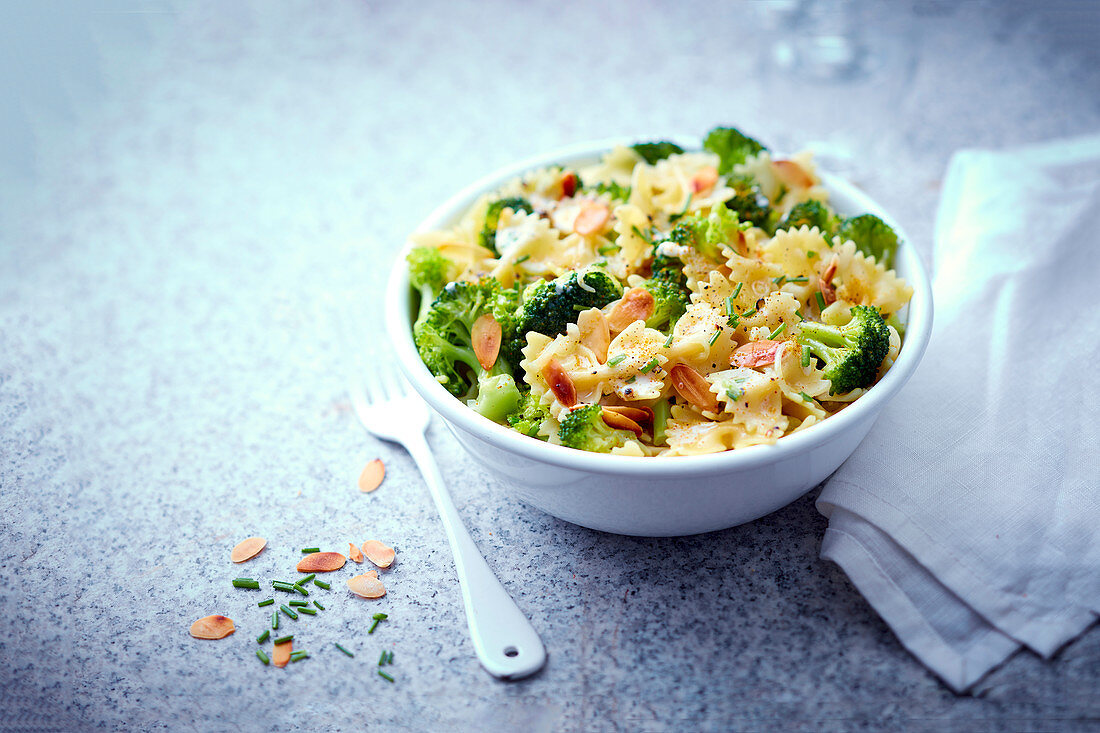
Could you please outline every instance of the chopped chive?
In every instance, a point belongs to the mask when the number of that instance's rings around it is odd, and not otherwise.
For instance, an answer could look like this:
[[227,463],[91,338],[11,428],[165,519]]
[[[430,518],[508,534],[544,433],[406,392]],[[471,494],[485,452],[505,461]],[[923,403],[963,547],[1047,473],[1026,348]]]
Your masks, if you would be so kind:
[[237,588],[255,589],[259,589],[260,586],[258,581],[248,578],[237,578],[232,580],[232,585]]
[[800,391],[799,394],[805,402],[813,402],[813,398],[808,395],[803,391]]
[[315,586],[319,587],[326,590],[330,589],[330,585],[326,582],[318,580],[314,580],[313,582]]
[[377,620],[384,620],[388,619],[388,615],[384,613],[378,612],[380,613],[375,613],[372,617],[372,619]]
[[607,361],[608,366],[616,366],[627,358],[627,354],[620,354]]
[[741,318],[747,318],[752,316],[756,314],[758,311],[754,308],[741,313]]
[[796,317],[797,315],[800,321],[804,321],[806,320],[800,310],[796,312]]
[[663,348],[667,348],[671,346],[673,339],[673,334],[670,333],[663,345]]
[[648,244],[652,244],[652,241],[639,229],[637,225],[633,225],[632,229],[634,233]]
[[256,654],[260,661],[265,665],[269,665],[270,661],[268,655],[264,653],[263,649],[257,649]]
[[804,276],[798,276],[800,277],[788,278],[787,282],[794,283],[804,283],[808,281],[808,278]]
[[394,678],[387,674],[381,670],[378,670],[378,675],[392,683],[395,681]]
[[718,329],[709,340],[709,345],[713,345],[717,340],[721,334],[721,329]]
[[271,629],[276,631],[279,627],[279,615],[278,611],[272,613]]
[[307,606],[309,603],[309,601],[295,600],[288,601],[291,607],[296,607]]
[[368,631],[368,634],[373,634],[380,621],[380,619],[374,619],[374,620]]
[[272,581],[272,587],[278,590],[291,593],[295,592],[295,585],[281,581]]
[[811,351],[809,346],[802,346],[801,362],[801,366],[805,368],[809,366],[810,364]]
[[291,654],[290,661],[291,663],[295,663],[304,659],[309,658],[308,652],[303,651],[301,652],[294,652]]
[[294,585],[303,585],[311,581],[316,577],[316,573],[312,573],[305,576],[296,581],[295,581]]
[[653,358],[643,366],[640,370],[642,374],[647,374],[659,365],[658,359]]
[[270,634],[270,630],[266,630],[256,638],[257,643],[262,643],[267,640]]
[[321,610],[326,610],[324,606],[320,604],[321,603],[315,600],[313,602],[316,607]]
[[297,609],[297,613],[303,613],[309,615],[316,615],[316,610],[312,608],[306,607],[301,607]]
[[298,616],[297,613],[285,605],[281,605],[280,608],[284,613],[294,620],[298,620]]
[[626,380],[625,381],[626,384],[631,384],[635,382],[636,381],[636,377],[637,376],[633,375]]
[[596,250],[600,255],[607,256],[616,252],[618,248],[615,244],[611,244],[600,247]]
[[779,326],[769,335],[769,339],[774,339],[785,331],[788,325],[784,322]]
[[774,278],[773,277],[772,282],[778,285],[781,285],[784,281],[786,279],[786,275],[781,275]]
[[292,585],[293,591],[294,591],[304,596],[308,596],[309,592],[300,585]]
[[744,392],[732,386],[727,388],[726,393],[731,402],[735,402],[743,396]]
[[827,307],[822,293],[820,290],[815,292],[815,299],[817,304],[820,311],[822,311]]
[[292,633],[291,635],[287,635],[277,638],[273,640],[273,644],[277,645],[285,643],[292,640],[295,637]]
[[817,256],[817,252],[815,251],[807,251],[806,256],[807,254],[807,258],[812,258]]
[[303,549],[302,547],[301,552],[305,554],[309,554],[321,552],[319,547],[308,547]]
[[735,312],[735,296],[731,295],[725,299],[725,302],[727,315],[733,315]]
[[735,329],[739,324],[739,317],[736,313],[732,313],[727,320],[727,325]]
[[387,651],[382,651],[381,655],[378,662],[377,666],[381,667],[386,664],[387,658]]
[[732,294],[731,298],[737,298],[742,290],[743,284],[742,282],[738,282]]
[[387,659],[387,664],[391,664],[393,663],[394,651],[390,651],[386,654],[388,654]]
[[590,306],[575,304],[573,307],[574,311],[578,312],[582,312],[591,308]]
[[270,598],[263,601],[257,603],[258,606],[261,607],[272,605],[274,602],[274,598]]
[[339,644],[335,643],[336,648],[338,649],[346,655],[350,657],[354,657],[354,654]]
[[513,264],[516,265],[520,264],[530,259],[530,254],[525,254],[515,260]]

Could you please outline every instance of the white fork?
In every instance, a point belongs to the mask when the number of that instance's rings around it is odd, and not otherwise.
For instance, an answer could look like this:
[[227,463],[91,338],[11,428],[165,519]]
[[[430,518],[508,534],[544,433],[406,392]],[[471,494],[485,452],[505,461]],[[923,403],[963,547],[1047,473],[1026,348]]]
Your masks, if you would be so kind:
[[368,378],[361,383],[353,379],[349,391],[355,411],[367,431],[382,439],[402,444],[417,464],[427,484],[440,516],[450,544],[462,593],[469,630],[479,660],[490,674],[505,680],[518,679],[535,673],[544,665],[547,655],[539,636],[488,566],[461,521],[424,435],[431,418],[427,405],[416,396],[406,393],[403,378],[394,372],[389,354],[377,354],[381,367],[376,369],[373,381]]

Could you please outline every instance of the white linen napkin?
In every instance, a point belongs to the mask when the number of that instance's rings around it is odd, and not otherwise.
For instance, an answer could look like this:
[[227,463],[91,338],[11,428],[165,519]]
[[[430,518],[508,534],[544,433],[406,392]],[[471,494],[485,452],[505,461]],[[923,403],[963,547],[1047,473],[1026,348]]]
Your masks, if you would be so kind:
[[1023,644],[1046,657],[1087,628],[1100,614],[1100,325],[1100,139],[1099,135],[998,152],[961,150],[951,160],[937,217],[934,256],[935,325],[927,354],[908,385],[888,405],[865,441],[828,482],[816,505],[830,519],[820,554],[838,563],[906,647],[956,691],[965,691]]

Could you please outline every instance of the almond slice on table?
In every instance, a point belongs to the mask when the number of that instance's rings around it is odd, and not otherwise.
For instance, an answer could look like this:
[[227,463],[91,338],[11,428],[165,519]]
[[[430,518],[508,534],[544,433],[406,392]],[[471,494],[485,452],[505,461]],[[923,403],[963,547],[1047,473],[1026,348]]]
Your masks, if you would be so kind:
[[371,492],[378,488],[382,482],[385,476],[385,467],[383,463],[380,459],[374,459],[366,464],[358,480],[359,490],[365,493]]
[[351,592],[364,598],[372,599],[379,598],[385,595],[386,591],[384,586],[377,576],[376,572],[372,570],[360,575],[355,576],[346,582]]
[[598,361],[602,364],[606,362],[608,349],[610,342],[610,332],[608,322],[602,311],[594,308],[580,312],[578,319],[578,326],[581,337],[580,342],[594,352]]
[[345,556],[339,553],[333,552],[317,552],[306,555],[297,565],[297,571],[305,573],[328,572],[334,571],[343,567],[346,562]]
[[584,205],[574,221],[574,231],[583,236],[588,236],[596,233],[603,229],[610,217],[610,210],[605,204],[596,202],[589,202]]
[[700,409],[713,412],[717,412],[719,408],[716,397],[710,390],[710,384],[704,377],[691,367],[684,364],[676,364],[669,372],[672,383],[676,391],[681,397]]
[[617,412],[614,412],[604,407],[601,411],[601,416],[606,425],[614,429],[624,430],[628,430],[634,433],[636,437],[640,437],[643,431],[640,425],[630,418]]
[[617,333],[624,331],[634,321],[647,319],[653,314],[655,306],[654,295],[644,288],[633,288],[624,293],[623,297],[613,306],[607,318],[610,330]]
[[290,660],[293,646],[292,639],[283,643],[275,645],[273,651],[273,661],[274,665],[281,668],[286,666]]
[[203,639],[220,639],[235,632],[235,625],[231,618],[221,615],[210,615],[197,620],[190,626],[190,633],[194,638]]
[[652,409],[646,406],[638,407],[612,405],[604,406],[603,410],[614,412],[626,417],[639,424],[651,424],[653,421],[654,414]]
[[363,554],[357,546],[353,543],[349,543],[349,556],[354,562],[358,563],[362,563],[364,558]]
[[717,182],[719,175],[717,169],[712,166],[705,166],[696,172],[692,179],[692,191],[696,194],[707,192],[713,188]]
[[775,160],[772,164],[776,177],[785,185],[789,188],[807,188],[813,185],[813,180],[805,170],[796,162],[789,160]]
[[472,346],[476,359],[483,369],[490,370],[496,362],[502,339],[502,329],[500,325],[492,314],[486,313],[476,319],[471,329]]
[[377,540],[368,540],[362,546],[362,552],[372,563],[381,568],[388,568],[392,564],[396,557],[396,553],[394,549]]
[[750,342],[739,347],[731,354],[730,361],[732,366],[747,367],[758,367],[774,363],[779,348],[786,342],[763,339],[756,341]]
[[266,545],[266,539],[259,537],[251,537],[242,541],[235,546],[231,552],[231,561],[235,563],[240,563],[248,560],[256,556]]
[[577,403],[577,397],[576,390],[571,378],[556,359],[552,359],[541,369],[541,375],[556,398],[564,407],[571,407]]

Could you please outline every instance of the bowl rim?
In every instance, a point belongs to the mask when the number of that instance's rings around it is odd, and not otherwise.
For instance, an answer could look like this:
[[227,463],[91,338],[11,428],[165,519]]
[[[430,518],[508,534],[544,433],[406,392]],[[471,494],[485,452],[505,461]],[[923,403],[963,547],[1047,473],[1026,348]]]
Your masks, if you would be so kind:
[[[909,304],[906,336],[897,360],[878,383],[840,412],[804,430],[783,437],[774,443],[698,456],[658,457],[621,456],[580,451],[524,436],[477,413],[439,384],[421,361],[413,343],[410,318],[411,294],[405,257],[413,245],[410,237],[395,257],[384,295],[384,321],[399,367],[415,391],[447,421],[495,447],[535,461],[590,473],[651,478],[705,475],[751,469],[778,462],[831,442],[847,429],[874,415],[908,382],[924,354],[931,336],[933,316],[931,284],[909,235],[875,200],[843,178],[818,170],[828,190],[852,202],[860,213],[874,213],[896,229],[901,241],[897,257],[914,292]],[[558,164],[567,165],[592,160],[615,146],[655,139],[672,140],[688,151],[701,149],[701,139],[684,136],[614,138],[576,143],[508,164],[478,179],[440,204],[415,228],[414,233],[442,228],[466,210],[479,196],[532,169]]]

